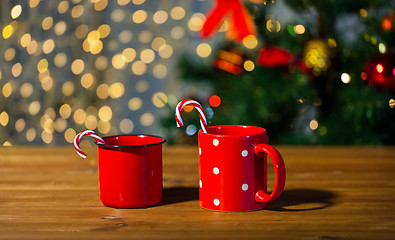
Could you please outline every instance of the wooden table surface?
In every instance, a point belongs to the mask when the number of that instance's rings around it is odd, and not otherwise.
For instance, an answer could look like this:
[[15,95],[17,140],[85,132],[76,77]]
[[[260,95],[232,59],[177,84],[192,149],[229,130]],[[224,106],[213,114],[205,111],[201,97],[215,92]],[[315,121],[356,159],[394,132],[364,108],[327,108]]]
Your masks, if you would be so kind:
[[[395,239],[395,147],[346,147],[276,146],[284,157],[287,173],[287,179],[285,190],[278,200],[269,204],[263,210],[240,213],[227,213],[208,211],[200,208],[198,198],[198,162],[197,149],[193,147],[177,147],[165,146],[163,159],[164,165],[164,200],[159,206],[141,209],[116,209],[103,206],[98,197],[97,152],[95,148],[86,150],[88,158],[84,160],[79,158],[72,147],[38,148],[10,147],[0,149],[0,239],[252,239],[316,239],[320,240],[347,239]],[[273,181],[274,170],[269,170],[269,189]]]

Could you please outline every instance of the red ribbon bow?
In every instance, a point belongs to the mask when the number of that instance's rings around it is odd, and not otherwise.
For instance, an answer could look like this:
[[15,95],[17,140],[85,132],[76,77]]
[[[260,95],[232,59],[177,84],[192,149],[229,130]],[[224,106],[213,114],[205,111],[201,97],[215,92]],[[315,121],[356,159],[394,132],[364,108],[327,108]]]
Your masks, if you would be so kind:
[[205,22],[202,28],[201,33],[203,37],[208,37],[212,35],[220,26],[226,16],[229,15],[230,25],[229,29],[230,37],[236,40],[242,41],[246,36],[251,35],[255,35],[255,26],[253,21],[248,11],[243,4],[241,0],[216,0],[217,4],[210,10],[208,14]]

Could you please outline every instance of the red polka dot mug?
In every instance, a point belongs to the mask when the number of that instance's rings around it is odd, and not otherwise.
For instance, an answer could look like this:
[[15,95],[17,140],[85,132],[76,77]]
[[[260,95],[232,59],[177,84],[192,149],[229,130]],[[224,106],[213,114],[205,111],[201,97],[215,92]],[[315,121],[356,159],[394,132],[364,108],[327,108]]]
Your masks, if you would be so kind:
[[[267,134],[265,129],[253,126],[233,125],[223,125],[221,126],[212,126],[207,128],[207,133],[199,130],[199,198],[201,207],[205,209],[219,211],[249,211],[261,209],[265,207],[267,203],[272,201],[279,197],[284,188],[286,175],[284,162],[279,152],[274,148],[266,144]],[[267,155],[269,155],[273,163],[275,172],[275,181],[273,191],[269,194],[267,191]]]

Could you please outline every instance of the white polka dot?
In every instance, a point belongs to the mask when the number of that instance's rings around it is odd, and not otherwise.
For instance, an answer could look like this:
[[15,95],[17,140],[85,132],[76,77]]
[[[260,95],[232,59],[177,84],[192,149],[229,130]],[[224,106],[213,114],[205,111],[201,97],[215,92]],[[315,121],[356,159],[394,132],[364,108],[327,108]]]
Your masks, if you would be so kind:
[[214,201],[214,205],[218,206],[220,203],[219,199],[214,199],[213,203]]
[[245,157],[248,155],[248,151],[247,150],[243,150],[241,154],[244,158]]
[[199,148],[199,155],[201,155],[201,148]]
[[214,139],[213,141],[213,145],[216,146],[218,146],[219,142],[219,140],[218,139]]
[[199,184],[200,188],[202,188],[202,181],[200,179]]
[[245,191],[249,190],[248,189],[248,184],[243,184],[242,186],[242,190]]
[[219,169],[216,167],[213,168],[213,173],[217,175],[219,173]]

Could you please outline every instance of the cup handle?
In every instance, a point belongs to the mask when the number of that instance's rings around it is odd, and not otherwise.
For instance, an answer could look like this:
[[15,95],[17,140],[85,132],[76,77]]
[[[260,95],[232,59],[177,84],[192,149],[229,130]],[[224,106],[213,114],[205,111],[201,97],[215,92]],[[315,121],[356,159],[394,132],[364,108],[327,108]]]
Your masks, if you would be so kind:
[[255,196],[255,201],[265,203],[273,201],[278,198],[283,191],[285,184],[286,175],[284,162],[280,154],[275,148],[268,145],[260,143],[256,145],[254,151],[256,155],[261,152],[267,153],[272,160],[274,166],[275,174],[275,181],[273,190],[270,195],[263,190],[258,190]]

